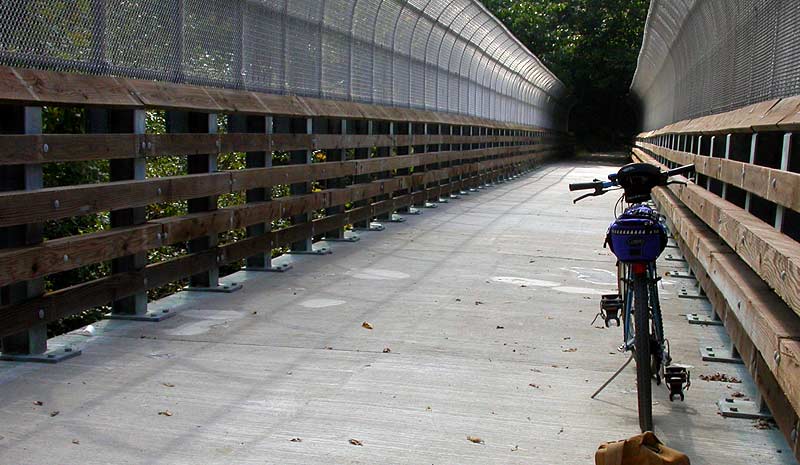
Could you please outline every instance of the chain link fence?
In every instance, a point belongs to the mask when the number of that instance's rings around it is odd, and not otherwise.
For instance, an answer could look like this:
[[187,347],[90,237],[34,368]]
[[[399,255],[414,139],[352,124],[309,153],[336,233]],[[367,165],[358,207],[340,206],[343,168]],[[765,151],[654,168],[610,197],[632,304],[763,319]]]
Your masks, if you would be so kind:
[[644,130],[655,129],[680,120],[726,111],[773,98],[800,94],[800,3],[796,0],[652,0],[637,68],[631,89],[642,101]]
[[452,112],[548,128],[565,127],[564,85],[476,0],[5,0],[0,2],[0,63],[13,66],[131,77],[274,93],[289,94]]

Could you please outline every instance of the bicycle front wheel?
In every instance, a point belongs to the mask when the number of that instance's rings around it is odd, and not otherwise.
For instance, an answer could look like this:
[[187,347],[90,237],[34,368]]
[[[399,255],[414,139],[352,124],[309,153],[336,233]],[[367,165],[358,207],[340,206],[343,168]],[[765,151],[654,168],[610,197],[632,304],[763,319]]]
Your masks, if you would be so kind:
[[636,359],[638,408],[640,428],[642,432],[653,430],[651,381],[652,377],[651,368],[651,354],[650,347],[648,289],[646,275],[636,273],[633,277],[634,297],[634,303],[635,345],[634,350]]

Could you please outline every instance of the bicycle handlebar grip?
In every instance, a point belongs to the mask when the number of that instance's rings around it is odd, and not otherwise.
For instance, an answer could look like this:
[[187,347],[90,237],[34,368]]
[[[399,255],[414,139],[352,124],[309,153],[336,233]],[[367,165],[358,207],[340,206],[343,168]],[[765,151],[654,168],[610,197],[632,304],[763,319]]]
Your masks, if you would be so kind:
[[682,175],[687,174],[693,171],[694,171],[695,168],[693,164],[689,165],[682,166],[671,170],[670,170],[666,172],[667,176],[669,177],[677,175]]
[[588,183],[575,183],[569,184],[569,190],[571,191],[582,190],[595,189],[599,183],[595,182],[590,182]]

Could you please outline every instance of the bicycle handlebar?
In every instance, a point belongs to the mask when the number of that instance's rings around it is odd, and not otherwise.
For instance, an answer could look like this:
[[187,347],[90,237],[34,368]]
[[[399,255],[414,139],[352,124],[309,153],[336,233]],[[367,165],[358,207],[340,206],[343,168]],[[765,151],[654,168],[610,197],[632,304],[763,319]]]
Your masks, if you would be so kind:
[[584,190],[595,189],[603,184],[600,180],[586,183],[577,183],[569,184],[569,191]]

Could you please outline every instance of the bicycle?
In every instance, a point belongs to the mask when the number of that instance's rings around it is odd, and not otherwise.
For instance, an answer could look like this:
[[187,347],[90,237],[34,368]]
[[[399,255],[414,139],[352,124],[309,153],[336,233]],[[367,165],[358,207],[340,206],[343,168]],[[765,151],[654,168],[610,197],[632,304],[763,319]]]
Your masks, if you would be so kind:
[[[617,258],[618,276],[618,294],[602,296],[600,313],[607,328],[613,320],[620,327],[619,311],[622,309],[623,343],[618,350],[632,353],[631,358],[592,397],[596,395],[604,388],[635,358],[636,364],[639,422],[642,432],[653,430],[652,405],[652,381],[659,385],[664,381],[668,388],[670,402],[677,396],[683,401],[685,392],[690,386],[690,374],[686,366],[672,364],[669,341],[665,338],[657,285],[660,280],[656,268],[656,260],[667,246],[667,232],[661,215],[650,205],[652,188],[680,182],[668,180],[673,176],[687,174],[695,169],[691,164],[663,172],[655,166],[644,163],[633,163],[624,166],[619,171],[608,176],[609,181],[595,180],[589,183],[569,184],[570,191],[593,189],[595,191],[576,198],[574,204],[588,197],[597,196],[621,189],[623,193],[615,208],[615,219],[608,229],[606,243]],[[617,216],[617,209],[623,201],[629,205]]]

